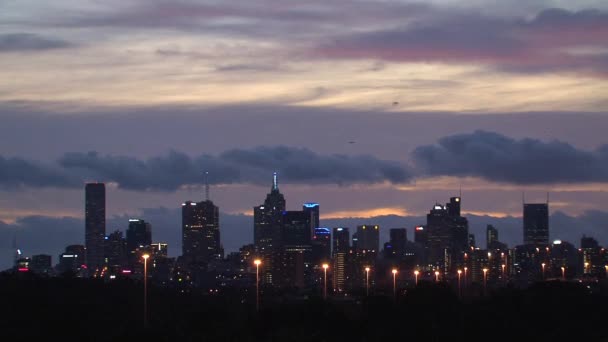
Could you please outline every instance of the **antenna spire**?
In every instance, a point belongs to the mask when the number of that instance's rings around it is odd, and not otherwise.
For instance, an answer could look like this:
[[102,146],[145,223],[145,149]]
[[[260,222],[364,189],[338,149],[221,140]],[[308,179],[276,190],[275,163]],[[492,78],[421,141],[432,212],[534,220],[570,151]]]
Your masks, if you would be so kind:
[[278,179],[277,172],[273,172],[273,185],[272,190],[277,190],[278,192]]
[[209,183],[208,178],[209,172],[207,171],[206,170],[204,175],[205,187],[205,197],[206,201],[209,201],[210,196],[209,193]]

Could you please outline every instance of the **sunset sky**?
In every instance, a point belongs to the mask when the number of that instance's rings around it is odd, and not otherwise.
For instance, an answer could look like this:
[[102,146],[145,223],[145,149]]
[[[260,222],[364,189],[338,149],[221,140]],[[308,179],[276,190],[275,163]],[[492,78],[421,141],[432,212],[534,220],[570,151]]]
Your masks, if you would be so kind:
[[[223,213],[252,215],[252,207],[261,203],[270,188],[272,171],[278,171],[288,208],[296,211],[304,201],[320,201],[323,219],[387,215],[422,216],[437,202],[444,203],[462,188],[464,213],[497,217],[521,216],[522,191],[528,201],[544,201],[550,191],[551,211],[578,217],[607,211],[608,193],[608,1],[379,1],[319,1],[235,0],[231,1],[83,0],[10,0],[0,2],[0,229],[3,252],[8,250],[13,232],[34,216],[51,221],[32,230],[55,232],[63,217],[83,220],[84,181],[107,182],[108,217],[143,216],[147,209],[176,208],[185,200],[202,200],[202,170],[209,170],[213,199]],[[179,234],[180,220],[155,229]],[[84,227],[69,237],[73,242],[84,238]],[[250,234],[251,227],[238,227]]]

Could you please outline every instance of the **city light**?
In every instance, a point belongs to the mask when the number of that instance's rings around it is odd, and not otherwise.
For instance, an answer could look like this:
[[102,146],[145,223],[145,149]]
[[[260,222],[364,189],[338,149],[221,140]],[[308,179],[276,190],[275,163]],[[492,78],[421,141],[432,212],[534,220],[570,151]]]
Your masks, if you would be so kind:
[[256,267],[256,312],[260,311],[259,310],[259,267],[261,263],[261,261],[260,259],[256,259],[255,258],[254,263]]
[[144,327],[147,327],[148,322],[146,321],[148,320],[147,307],[147,261],[150,256],[149,254],[143,254],[142,257],[144,260],[144,314],[143,312],[144,318]]
[[330,266],[326,263],[325,262],[322,266],[322,267],[324,270],[324,292],[323,290],[324,296],[323,294],[325,300],[327,297],[327,270],[329,267]]

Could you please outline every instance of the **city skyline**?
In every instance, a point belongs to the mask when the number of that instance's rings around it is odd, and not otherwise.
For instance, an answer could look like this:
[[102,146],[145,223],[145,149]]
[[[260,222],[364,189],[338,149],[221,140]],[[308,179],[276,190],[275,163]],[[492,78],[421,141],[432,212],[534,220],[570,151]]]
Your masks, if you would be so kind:
[[[98,3],[61,0],[46,4],[27,0],[0,4],[0,62],[6,66],[0,73],[7,81],[0,86],[0,238],[10,242],[16,230],[34,251],[47,244],[60,253],[59,240],[43,241],[35,236],[51,235],[79,244],[82,231],[75,229],[84,220],[81,186],[88,181],[106,183],[108,232],[124,227],[124,218],[136,217],[154,222],[155,231],[179,249],[181,243],[170,240],[180,224],[177,204],[204,199],[204,171],[208,171],[214,201],[225,220],[227,250],[234,250],[240,242],[241,226],[249,225],[251,205],[258,203],[269,173],[277,170],[292,203],[321,202],[321,221],[341,223],[355,217],[381,220],[388,215],[401,216],[406,226],[419,224],[431,204],[457,194],[461,188],[467,205],[463,209],[473,231],[481,232],[487,224],[495,224],[509,243],[520,243],[521,193],[531,202],[542,202],[549,191],[555,237],[570,239],[584,233],[607,241],[608,166],[605,59],[608,5],[593,0],[514,2],[436,0],[423,3],[409,0],[282,3],[271,0],[238,1],[231,4],[189,0],[173,2],[133,0]],[[11,255],[9,242],[0,245],[2,255]]]

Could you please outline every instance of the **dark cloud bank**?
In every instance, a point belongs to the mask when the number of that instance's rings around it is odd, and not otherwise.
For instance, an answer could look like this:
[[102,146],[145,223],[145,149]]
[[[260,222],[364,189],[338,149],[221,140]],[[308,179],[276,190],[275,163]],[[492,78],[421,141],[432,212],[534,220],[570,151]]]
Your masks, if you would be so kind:
[[[18,219],[13,225],[0,221],[0,269],[5,269],[11,266],[14,251],[11,250],[11,244],[16,233],[19,248],[27,255],[42,254],[52,254],[54,264],[59,255],[68,244],[82,244],[84,240],[84,220],[76,218],[57,218],[41,216],[30,216]],[[559,211],[552,213],[550,219],[550,239],[561,239],[573,242],[578,246],[582,234],[595,237],[601,244],[608,245],[608,232],[605,228],[608,221],[608,212],[600,211],[589,211],[577,217],[567,215]],[[153,231],[153,241],[169,242],[169,254],[173,256],[181,254],[181,212],[179,208],[150,208],[142,210],[140,217],[152,223]],[[522,243],[522,218],[511,217],[501,218],[486,216],[466,215],[470,223],[470,231],[476,235],[477,243],[482,249],[485,245],[485,228],[487,224],[492,224],[499,229],[500,239],[512,246]],[[381,243],[388,241],[389,228],[404,227],[408,228],[408,239],[413,240],[412,226],[425,223],[426,217],[410,216],[406,217],[391,215],[368,218],[356,218],[321,220],[322,225],[330,227],[342,226],[349,227],[353,230],[360,224],[379,224],[381,228]],[[239,247],[253,242],[253,220],[251,216],[222,214],[220,218],[222,244],[228,252],[237,251]],[[117,230],[125,231],[128,224],[128,216],[114,216],[107,220],[107,233]]]
[[440,139],[437,145],[421,146],[414,150],[413,157],[419,167],[423,169],[425,173],[433,175],[468,176],[475,176],[494,181],[522,184],[544,184],[562,182],[601,182],[608,181],[608,145],[603,145],[594,151],[586,151],[578,149],[567,143],[559,141],[543,142],[539,140],[529,138],[517,140],[493,132],[479,131],[469,134],[459,134],[445,137]]
[[133,157],[101,155],[95,152],[83,153],[67,153],[55,163],[49,164],[36,163],[18,158],[0,158],[0,186],[7,188],[16,188],[20,186],[80,187],[84,181],[116,182],[119,187],[130,190],[148,190],[173,191],[185,184],[200,184],[203,180],[203,171],[208,171],[210,182],[216,184],[244,183],[255,184],[267,184],[270,172],[277,171],[281,176],[281,181],[292,183],[317,184],[334,184],[345,185],[357,183],[379,183],[387,181],[393,183],[405,183],[411,178],[411,171],[403,164],[393,161],[381,160],[368,155],[321,155],[307,149],[282,146],[274,147],[259,147],[251,149],[231,149],[216,156],[202,155],[194,158],[182,153],[173,151],[165,155],[142,160]]
[[567,143],[555,140],[546,142],[528,138],[518,140],[496,133],[484,131],[477,131],[468,134],[459,134],[443,137],[434,145],[419,146],[412,152],[410,165],[403,162],[378,159],[370,155],[320,154],[305,148],[281,146],[246,149],[231,149],[217,155],[202,155],[195,157],[174,151],[164,155],[143,160],[132,157],[104,155],[95,152],[83,153],[66,153],[54,163],[43,163],[17,158],[7,158],[0,156],[0,189],[18,189],[24,187],[44,187],[77,188],[87,181],[116,182],[120,188],[138,191],[173,191],[184,185],[203,183],[203,170],[210,173],[210,182],[214,184],[248,183],[266,185],[270,172],[278,171],[282,182],[302,184],[370,184],[388,182],[394,184],[406,183],[416,177],[435,175],[458,176],[474,176],[492,181],[522,184],[580,183],[608,181],[608,145],[603,145],[593,151],[579,149]]
[[72,46],[72,44],[63,40],[46,37],[37,34],[27,33],[10,33],[6,34],[0,34],[0,52],[13,52],[32,51],[65,48]]

